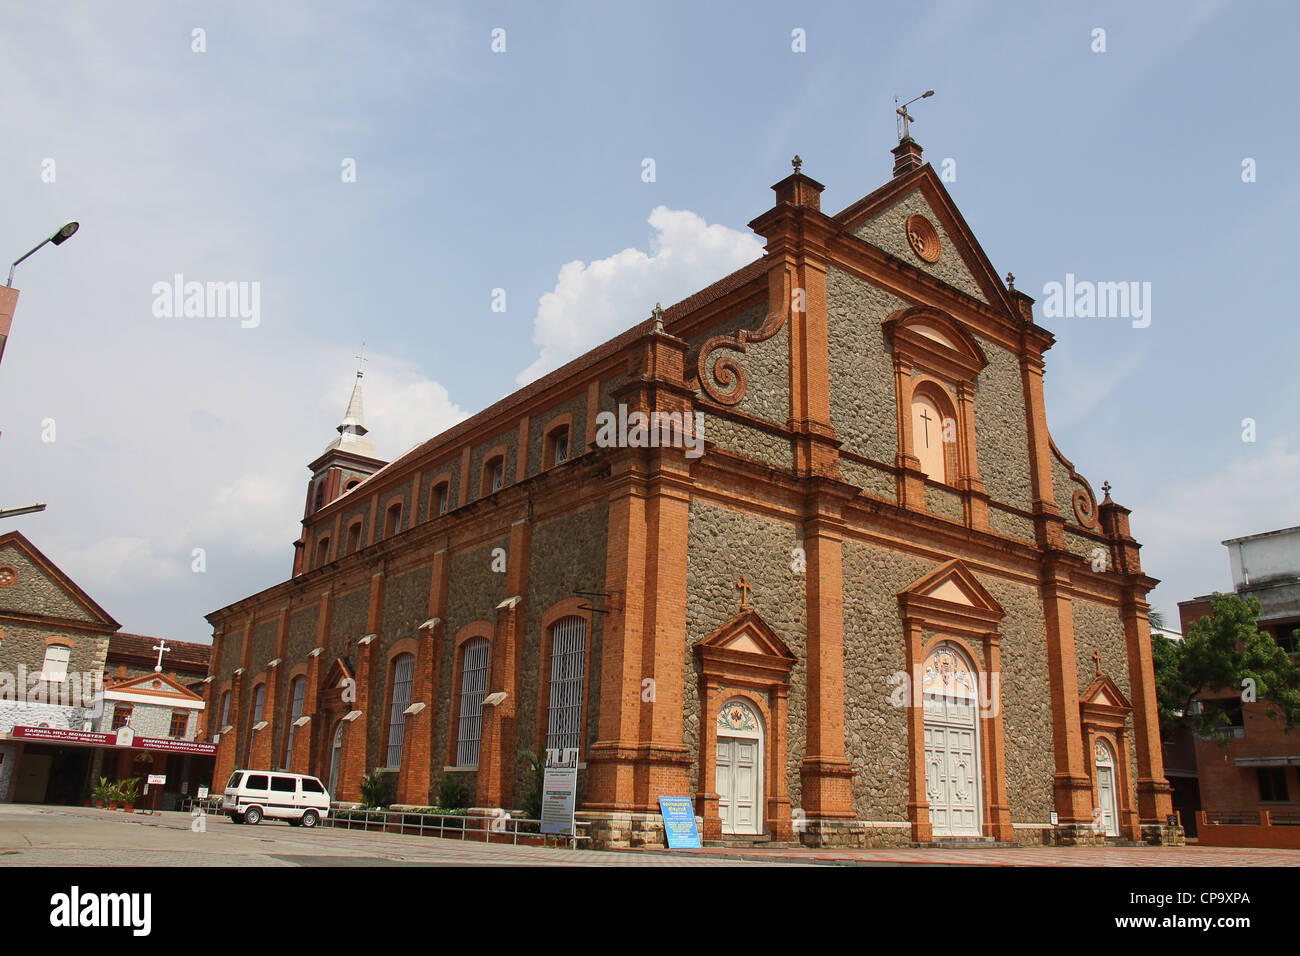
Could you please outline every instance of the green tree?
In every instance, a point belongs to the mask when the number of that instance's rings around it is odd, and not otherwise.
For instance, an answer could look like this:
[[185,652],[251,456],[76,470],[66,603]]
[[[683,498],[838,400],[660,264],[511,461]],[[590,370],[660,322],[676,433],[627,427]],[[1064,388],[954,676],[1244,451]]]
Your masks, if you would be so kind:
[[1244,702],[1267,702],[1276,706],[1265,709],[1271,719],[1282,720],[1288,732],[1300,729],[1300,668],[1269,634],[1260,632],[1256,623],[1261,606],[1257,598],[1215,592],[1212,601],[1212,614],[1190,624],[1181,642],[1153,634],[1153,659],[1162,732],[1167,735],[1180,725],[1190,726],[1197,733],[1209,735],[1230,724],[1223,708],[1207,707],[1193,714],[1193,703],[1201,694],[1235,693]]

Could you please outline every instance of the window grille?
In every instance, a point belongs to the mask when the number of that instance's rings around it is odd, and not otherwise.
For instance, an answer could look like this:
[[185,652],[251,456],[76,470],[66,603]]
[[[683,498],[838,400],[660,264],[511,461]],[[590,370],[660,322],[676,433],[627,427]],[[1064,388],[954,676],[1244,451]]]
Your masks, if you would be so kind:
[[482,726],[482,704],[486,693],[489,645],[486,639],[476,638],[466,643],[463,653],[461,701],[457,742],[457,766],[476,766],[479,758],[479,748]]
[[548,714],[547,748],[576,748],[580,746],[586,635],[586,621],[579,617],[566,617],[552,627],[550,704]]
[[291,704],[287,736],[285,760],[285,766],[288,767],[293,755],[293,748],[297,727],[295,722],[301,717],[304,705],[305,687],[305,677],[299,676],[293,680],[291,691]]
[[400,768],[404,733],[405,710],[410,704],[413,677],[414,655],[407,653],[399,656],[394,663],[392,701],[390,710],[386,767],[391,768]]

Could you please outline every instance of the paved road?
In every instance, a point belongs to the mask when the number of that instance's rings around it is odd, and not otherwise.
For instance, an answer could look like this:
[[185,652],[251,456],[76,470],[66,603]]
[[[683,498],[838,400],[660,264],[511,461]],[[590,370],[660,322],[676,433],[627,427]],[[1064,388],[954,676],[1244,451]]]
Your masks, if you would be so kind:
[[528,866],[663,866],[828,865],[908,866],[923,865],[1142,867],[1300,866],[1300,850],[1141,847],[956,849],[886,849],[826,850],[797,849],[604,852],[504,845],[406,835],[327,829],[306,830],[268,821],[258,826],[237,825],[222,817],[207,816],[205,832],[193,832],[190,814],[172,813],[145,815],[84,808],[0,805],[0,866],[48,865],[89,866],[387,866],[391,865]]
[[205,832],[192,831],[193,818],[187,813],[135,814],[89,808],[50,807],[0,804],[0,866],[48,865],[55,866],[350,866],[423,865],[597,866],[756,865],[747,861],[696,857],[684,860],[664,854],[650,855],[475,843],[467,841],[319,828],[308,830],[268,821],[257,826],[237,825],[223,817],[207,816]]

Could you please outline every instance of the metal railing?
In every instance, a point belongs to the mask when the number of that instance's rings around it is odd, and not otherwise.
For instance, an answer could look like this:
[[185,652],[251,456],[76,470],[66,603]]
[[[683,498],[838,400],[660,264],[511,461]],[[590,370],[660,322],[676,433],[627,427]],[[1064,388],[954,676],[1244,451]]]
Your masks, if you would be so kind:
[[[572,849],[590,840],[590,836],[579,832],[572,834],[542,834],[540,820],[501,815],[435,813],[401,810],[367,810],[333,806],[328,816],[322,820],[321,825],[338,829],[399,833],[490,843],[509,843],[517,846],[522,838],[527,844],[546,845],[568,844]],[[575,830],[579,831],[589,825],[584,821],[575,821]]]

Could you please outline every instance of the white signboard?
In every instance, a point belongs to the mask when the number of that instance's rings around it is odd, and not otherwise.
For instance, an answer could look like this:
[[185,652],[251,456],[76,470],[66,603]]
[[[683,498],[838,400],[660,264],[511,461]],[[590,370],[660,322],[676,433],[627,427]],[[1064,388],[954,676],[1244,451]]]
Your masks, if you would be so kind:
[[209,794],[209,789],[206,787],[199,787],[197,794],[198,799],[202,800],[207,798]]
[[166,775],[152,774],[148,776],[147,783],[150,785],[165,785],[166,781]]
[[547,749],[543,788],[541,816],[541,833],[574,835],[574,813],[577,784],[578,756],[579,752],[577,748]]

